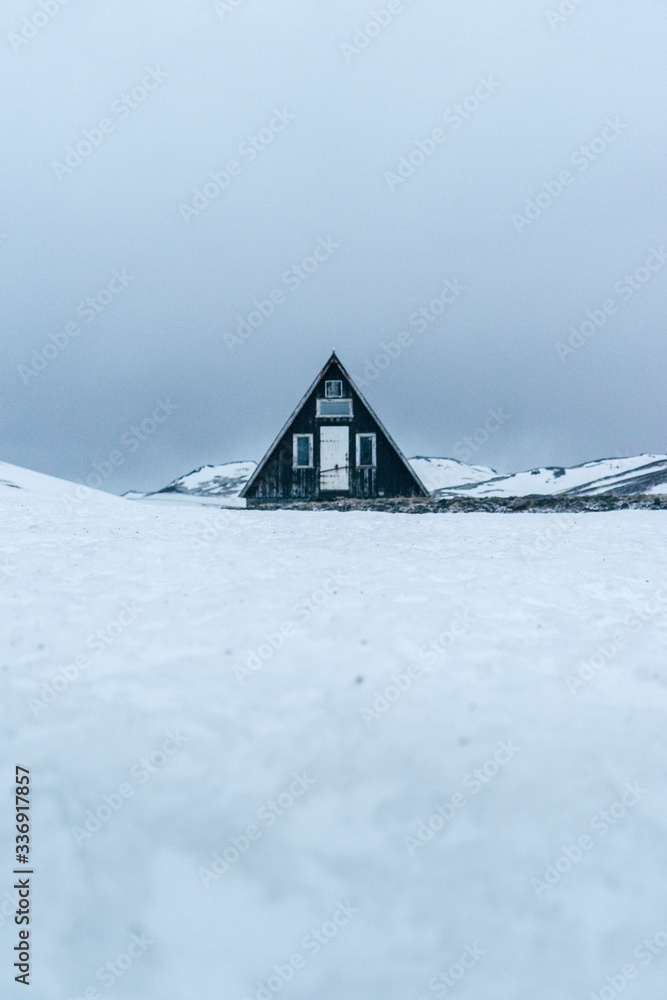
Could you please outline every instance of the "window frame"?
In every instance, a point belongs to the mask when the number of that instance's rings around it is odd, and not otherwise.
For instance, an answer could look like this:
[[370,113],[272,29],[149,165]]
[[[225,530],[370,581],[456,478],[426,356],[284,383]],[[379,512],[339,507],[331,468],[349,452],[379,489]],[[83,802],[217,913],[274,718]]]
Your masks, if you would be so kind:
[[[356,467],[360,469],[370,469],[377,468],[377,434],[374,432],[361,432],[356,434]],[[372,463],[369,465],[362,465],[360,461],[361,455],[361,438],[366,438],[369,437],[372,439]]]
[[[353,419],[353,401],[351,397],[337,397],[332,399],[326,399],[318,398],[316,401],[316,417],[319,419],[340,420]],[[345,413],[339,413],[335,414],[322,412],[322,404],[335,403],[347,403],[349,406],[349,412]]]
[[[314,468],[314,437],[312,433],[293,433],[293,469],[310,469]],[[298,463],[298,439],[308,439],[309,455],[309,462],[306,466]]]
[[[325,399],[340,399],[344,398],[343,391],[343,384],[342,380],[325,380]],[[330,392],[329,386],[336,386],[336,385],[340,387],[340,392],[336,393]]]

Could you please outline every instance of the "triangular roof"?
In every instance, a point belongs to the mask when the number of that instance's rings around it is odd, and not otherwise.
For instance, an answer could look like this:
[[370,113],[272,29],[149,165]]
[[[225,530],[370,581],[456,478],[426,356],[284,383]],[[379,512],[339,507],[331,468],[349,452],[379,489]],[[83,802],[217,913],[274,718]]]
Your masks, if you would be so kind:
[[305,404],[317,385],[332,365],[335,363],[361,400],[371,416],[384,434],[408,472],[428,497],[429,492],[396,443],[361,392],[334,351],[312,382],[267,450],[263,458],[246,484],[240,494],[242,498],[246,496],[247,492],[261,475],[273,452],[301,409]]

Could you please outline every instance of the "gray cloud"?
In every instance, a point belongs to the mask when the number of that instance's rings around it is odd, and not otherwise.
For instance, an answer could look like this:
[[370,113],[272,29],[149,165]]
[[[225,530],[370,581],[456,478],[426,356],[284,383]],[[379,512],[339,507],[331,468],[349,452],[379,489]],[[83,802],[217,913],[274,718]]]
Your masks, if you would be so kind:
[[[406,453],[446,455],[485,421],[489,407],[500,406],[510,417],[473,459],[504,471],[541,464],[571,464],[611,454],[666,451],[663,319],[667,294],[667,266],[643,273],[653,249],[667,245],[667,209],[663,196],[667,10],[656,0],[611,7],[591,0],[579,6],[530,0],[413,0],[305,5],[292,0],[245,0],[228,4],[194,0],[101,0],[93,6],[70,0],[10,0],[1,14],[3,133],[0,260],[4,309],[0,457],[80,482],[116,448],[124,455],[107,488],[154,488],[202,463],[259,457],[334,346]],[[135,449],[119,444],[166,399],[174,409]],[[440,300],[447,280],[465,288],[452,302]]]

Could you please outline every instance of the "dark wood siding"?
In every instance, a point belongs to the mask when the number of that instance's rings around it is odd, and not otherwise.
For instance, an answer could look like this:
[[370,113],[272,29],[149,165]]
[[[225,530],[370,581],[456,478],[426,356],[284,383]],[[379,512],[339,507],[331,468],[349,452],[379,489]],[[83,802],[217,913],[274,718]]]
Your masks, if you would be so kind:
[[[278,441],[242,494],[252,505],[253,500],[285,500],[327,499],[341,496],[364,497],[405,497],[425,495],[425,492],[370,411],[343,370],[335,360],[331,360]],[[346,424],[349,428],[349,490],[326,493],[320,490],[320,451],[319,430],[322,425]],[[353,402],[353,417],[316,417],[317,399],[325,399],[325,382],[332,379],[343,381],[343,398],[351,398]],[[359,432],[376,434],[376,468],[356,468],[356,436]],[[313,434],[313,468],[293,468],[293,434]]]

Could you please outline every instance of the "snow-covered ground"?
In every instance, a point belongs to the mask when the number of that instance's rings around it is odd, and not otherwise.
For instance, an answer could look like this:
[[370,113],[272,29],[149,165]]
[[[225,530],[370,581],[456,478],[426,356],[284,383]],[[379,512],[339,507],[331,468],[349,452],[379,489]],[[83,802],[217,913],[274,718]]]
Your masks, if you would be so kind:
[[[1,822],[3,843],[13,840],[11,770],[16,762],[32,769],[34,858],[33,933],[35,996],[42,1000],[109,997],[113,1000],[405,1000],[447,996],[473,1000],[573,1000],[594,997],[663,1000],[667,975],[667,748],[666,744],[667,514],[642,511],[565,515],[312,513],[214,510],[86,495],[70,484],[13,474],[19,488],[0,485],[0,590],[4,623],[0,664],[5,801]],[[9,849],[2,870],[0,943],[7,970],[16,938]],[[4,995],[24,997],[18,985]]]

